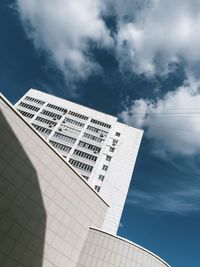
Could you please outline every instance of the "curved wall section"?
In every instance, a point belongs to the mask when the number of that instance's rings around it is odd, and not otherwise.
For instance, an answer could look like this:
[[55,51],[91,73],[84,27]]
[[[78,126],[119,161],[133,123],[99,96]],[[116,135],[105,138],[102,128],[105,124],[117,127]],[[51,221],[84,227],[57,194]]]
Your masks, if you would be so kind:
[[88,236],[81,254],[79,260],[78,267],[111,267],[146,267],[170,267],[167,263],[157,256],[149,251],[127,240],[107,233],[95,228],[90,228]]

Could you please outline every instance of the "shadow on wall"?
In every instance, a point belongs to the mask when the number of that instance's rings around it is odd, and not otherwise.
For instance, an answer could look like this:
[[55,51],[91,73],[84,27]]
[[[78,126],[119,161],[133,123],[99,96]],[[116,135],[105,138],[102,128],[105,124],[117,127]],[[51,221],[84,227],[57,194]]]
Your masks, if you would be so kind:
[[37,174],[33,166],[2,113],[0,113],[0,267],[8,266],[17,267],[21,266],[28,267],[42,267],[42,263],[44,243],[46,223],[46,215],[39,184]]

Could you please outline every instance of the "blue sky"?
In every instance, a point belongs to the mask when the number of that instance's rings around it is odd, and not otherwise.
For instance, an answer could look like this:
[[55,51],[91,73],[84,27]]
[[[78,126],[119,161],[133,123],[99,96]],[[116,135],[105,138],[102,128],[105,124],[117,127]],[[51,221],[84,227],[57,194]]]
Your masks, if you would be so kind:
[[1,0],[0,8],[0,87],[3,94],[14,104],[30,87],[53,94],[119,117],[121,121],[145,130],[133,177],[121,222],[119,234],[153,251],[175,267],[200,267],[200,230],[200,142],[199,138],[200,128],[200,79],[199,74],[200,48],[200,5],[199,1],[176,0],[172,1],[146,0],[142,1],[102,0],[59,0],[56,5],[54,1],[24,0]]

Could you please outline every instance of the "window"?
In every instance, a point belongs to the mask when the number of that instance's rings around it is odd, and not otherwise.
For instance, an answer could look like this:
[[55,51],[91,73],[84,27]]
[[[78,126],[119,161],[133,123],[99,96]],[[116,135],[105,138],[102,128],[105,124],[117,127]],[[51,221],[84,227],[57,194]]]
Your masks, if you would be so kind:
[[44,115],[52,117],[54,120],[58,119],[59,120],[62,116],[52,112],[45,110],[44,109],[41,113],[41,114],[45,114]]
[[50,144],[51,144],[57,149],[65,152],[67,153],[72,149],[69,147],[64,145],[57,142],[51,141],[50,139]]
[[97,120],[91,119],[91,122],[98,125],[108,128],[111,128],[111,125],[108,124]]
[[112,157],[108,155],[106,155],[106,161],[111,161],[111,159]]
[[90,173],[92,172],[93,166],[91,166],[87,164],[81,162],[73,159],[71,158],[70,157],[69,163],[76,168],[83,170]]
[[114,147],[110,147],[109,150],[110,152],[114,152],[115,148]]
[[82,175],[85,179],[86,180],[88,181],[89,179],[89,177],[84,175]]
[[114,134],[118,137],[122,134],[118,132],[117,132]]
[[89,150],[92,150],[95,154],[100,152],[101,148],[90,144],[82,141],[79,141],[78,147],[79,146]]
[[103,175],[99,175],[99,178],[98,179],[102,181],[104,180],[105,176]]
[[31,101],[41,105],[43,105],[45,102],[32,97],[26,96],[25,100]]
[[57,138],[66,142],[74,144],[76,140],[76,139],[66,135],[56,132],[55,133],[53,137]]
[[70,114],[72,116],[77,117],[84,120],[88,120],[88,117],[77,113],[72,111],[69,111],[68,114]]
[[84,158],[91,161],[96,162],[97,158],[96,156],[89,154],[79,150],[75,149],[74,153],[72,154],[83,158]]
[[96,185],[95,184],[95,189],[98,193],[100,190],[100,186]]
[[107,171],[108,167],[107,165],[103,165],[102,169],[106,171]]
[[38,116],[36,119],[38,121],[49,125],[49,127],[52,127],[56,125],[57,123],[50,120],[48,120],[44,118]]
[[98,143],[103,143],[104,141],[104,139],[98,137],[87,133],[84,133],[83,137],[87,139],[89,139],[93,141],[100,142]]
[[116,146],[118,142],[118,140],[114,139],[113,138],[112,145],[115,146]]
[[69,133],[76,135],[79,135],[80,131],[77,130],[73,128],[66,126],[63,125],[62,130]]
[[59,111],[65,113],[67,112],[67,110],[63,108],[53,105],[48,103],[47,106],[48,107]]
[[67,123],[73,124],[80,127],[84,127],[85,124],[80,122],[66,117],[63,122],[64,123],[69,122]]
[[108,132],[102,130],[98,128],[88,125],[87,128],[88,130],[96,133],[99,134],[100,137],[102,138],[107,136]]
[[32,114],[18,109],[19,112],[24,116],[30,118],[31,118],[35,115]]
[[37,125],[32,123],[32,125],[35,126],[33,127],[37,129],[35,130],[37,130],[44,135],[49,135],[52,131],[48,129]]
[[27,104],[23,102],[22,102],[18,105],[23,107],[24,107],[24,108],[32,110],[37,112],[37,110],[38,112],[40,108]]

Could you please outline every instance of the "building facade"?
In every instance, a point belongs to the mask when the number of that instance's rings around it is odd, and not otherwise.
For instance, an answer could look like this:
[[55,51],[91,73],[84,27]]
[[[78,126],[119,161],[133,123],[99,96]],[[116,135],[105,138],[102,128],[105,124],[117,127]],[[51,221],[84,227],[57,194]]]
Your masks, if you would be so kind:
[[82,176],[78,174],[75,170],[50,143],[45,140],[27,120],[0,94],[0,211],[0,267],[7,267],[109,267],[170,267],[166,262],[151,252],[127,240],[102,230],[108,209],[112,208],[105,201],[88,183]]
[[59,152],[66,161],[70,163],[73,167],[102,198],[110,205],[110,209],[108,210],[104,224],[103,229],[112,233],[116,233],[124,205],[132,175],[133,170],[141,140],[143,131],[118,122],[117,118],[71,102],[33,89],[31,89],[14,105],[22,115],[46,140],[51,145]]
[[0,196],[0,267],[76,267],[91,224],[101,228],[103,224],[108,205],[71,167],[50,144],[47,143],[15,110],[4,98],[0,96]]

